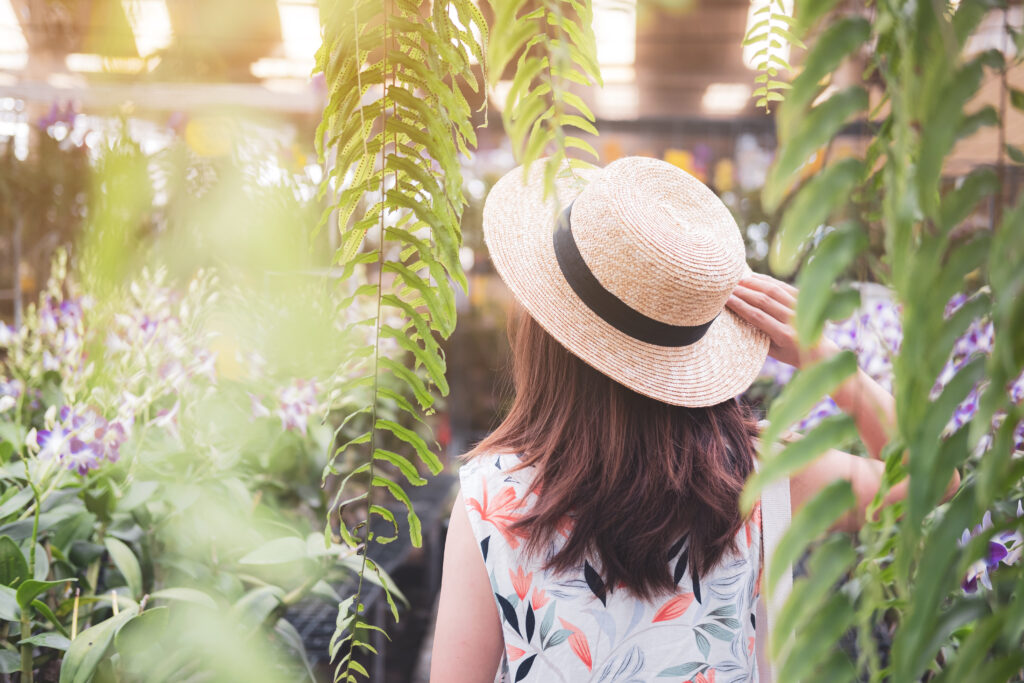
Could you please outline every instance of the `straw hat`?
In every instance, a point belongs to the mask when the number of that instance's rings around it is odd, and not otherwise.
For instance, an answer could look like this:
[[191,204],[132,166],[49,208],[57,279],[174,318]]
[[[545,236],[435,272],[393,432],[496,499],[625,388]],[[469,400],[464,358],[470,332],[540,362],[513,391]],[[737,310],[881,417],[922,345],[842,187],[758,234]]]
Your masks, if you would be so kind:
[[724,307],[739,279],[751,272],[745,261],[745,245],[731,213],[710,189],[683,170],[654,158],[628,157],[614,161],[603,169],[563,169],[556,175],[554,195],[544,201],[544,162],[539,160],[526,171],[517,167],[496,183],[486,200],[483,217],[484,233],[493,263],[504,281],[533,318],[574,355],[630,389],[670,404],[694,407],[710,406],[737,396],[751,385],[764,364],[770,339]]

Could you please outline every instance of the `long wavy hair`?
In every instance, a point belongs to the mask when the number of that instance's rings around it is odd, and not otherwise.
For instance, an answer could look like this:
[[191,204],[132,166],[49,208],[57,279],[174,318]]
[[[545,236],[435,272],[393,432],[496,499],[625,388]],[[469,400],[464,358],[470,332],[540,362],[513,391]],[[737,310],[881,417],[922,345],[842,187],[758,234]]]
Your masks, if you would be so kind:
[[670,405],[634,392],[587,365],[565,349],[526,313],[518,309],[510,320],[514,403],[500,426],[465,457],[491,453],[519,453],[522,467],[537,466],[533,487],[538,497],[512,528],[526,537],[525,552],[540,553],[566,528],[566,517],[571,518],[567,540],[548,560],[547,567],[556,572],[578,570],[586,560],[598,559],[604,586],[623,587],[643,599],[676,589],[679,577],[670,567],[670,548],[679,553],[684,536],[688,541],[688,568],[693,576],[706,575],[735,545],[736,536],[744,521],[739,509],[740,492],[753,467],[756,425],[748,409],[735,399],[704,409]]

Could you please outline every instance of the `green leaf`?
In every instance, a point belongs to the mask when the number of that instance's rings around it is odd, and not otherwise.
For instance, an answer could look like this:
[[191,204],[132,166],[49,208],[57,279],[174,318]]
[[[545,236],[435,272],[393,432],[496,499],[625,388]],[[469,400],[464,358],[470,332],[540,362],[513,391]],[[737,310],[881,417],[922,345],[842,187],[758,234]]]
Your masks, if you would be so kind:
[[138,561],[133,552],[125,543],[114,537],[109,536],[104,539],[104,544],[114,563],[125,579],[126,583],[133,598],[137,599],[141,598],[143,591],[143,585],[141,568]]
[[11,674],[21,671],[20,653],[0,648],[0,674]]
[[830,288],[821,284],[836,282],[839,277],[868,245],[868,239],[862,227],[858,223],[849,222],[826,235],[814,249],[810,257],[798,273],[796,285],[799,291],[797,300],[795,324],[801,346],[809,349],[819,338],[823,329],[827,304],[832,292]]
[[742,509],[751,509],[765,486],[769,483],[799,470],[830,448],[836,448],[853,440],[857,437],[856,423],[847,415],[838,415],[826,418],[802,438],[791,443],[775,455],[761,459],[760,469],[746,483],[741,499]]
[[429,469],[432,474],[437,475],[443,470],[443,465],[434,453],[429,448],[423,438],[411,430],[406,428],[391,420],[379,418],[376,424],[376,428],[386,430],[414,448],[422,461]]
[[780,611],[775,624],[771,644],[774,656],[778,657],[789,634],[797,633],[799,625],[804,623],[816,613],[827,598],[835,589],[836,585],[857,559],[857,555],[846,538],[840,535],[833,535],[814,551],[809,560],[806,575],[794,580],[792,593]]
[[410,540],[414,547],[420,547],[422,544],[421,523],[415,511],[412,503],[405,491],[396,483],[382,477],[375,475],[373,479],[373,486],[386,488],[398,501],[403,503],[406,507],[408,512],[407,516],[409,527]]
[[791,524],[780,540],[772,559],[771,568],[766,578],[769,591],[776,585],[783,572],[788,570],[797,561],[807,545],[829,529],[844,514],[856,505],[856,499],[849,482],[844,479],[839,479],[826,486],[793,517]]
[[266,565],[288,563],[308,559],[307,545],[304,539],[292,535],[271,540],[248,553],[239,560],[240,565]]
[[28,565],[24,555],[18,545],[8,536],[2,536],[0,540],[0,584],[11,587],[15,586],[19,582],[29,577]]
[[166,600],[186,602],[211,608],[216,609],[218,604],[206,593],[195,589],[183,587],[170,587],[155,592],[150,595],[151,600],[165,599]]
[[821,399],[857,370],[857,357],[849,351],[844,351],[826,360],[804,368],[798,371],[770,407],[767,417],[769,423],[760,435],[762,453],[771,448],[788,427],[804,417]]
[[1010,102],[1013,107],[1024,112],[1024,91],[1011,87],[1008,89]]
[[123,608],[118,614],[83,631],[72,641],[64,657],[60,671],[59,683],[88,683],[93,680],[93,676],[98,666],[103,659],[113,639],[121,628],[138,615],[138,607]]
[[71,641],[62,634],[55,632],[47,632],[38,634],[18,642],[18,646],[29,644],[38,647],[44,647],[64,651],[68,649]]
[[800,681],[813,679],[810,675],[819,663],[824,661],[835,652],[836,644],[842,635],[851,625],[854,615],[854,610],[847,595],[841,592],[834,592],[829,597],[810,618],[806,626],[793,641],[792,651],[788,653],[778,674],[780,681]]
[[232,617],[242,620],[242,623],[249,624],[254,629],[260,627],[272,614],[278,608],[284,595],[284,591],[276,586],[263,586],[249,591],[234,603],[231,609]]
[[16,590],[7,586],[0,586],[0,620],[11,621],[16,621],[20,619],[21,611],[17,599]]
[[1019,147],[1006,143],[1005,148],[1008,155],[1012,161],[1018,164],[1024,164],[1024,151]]
[[779,135],[784,144],[788,141],[799,118],[805,115],[807,108],[821,90],[821,82],[829,74],[834,71],[847,56],[867,41],[870,33],[870,23],[862,17],[844,17],[828,26],[816,40],[814,45],[803,61],[803,69],[793,81],[785,102],[779,109],[778,116]]
[[[30,604],[33,610],[45,618],[63,635],[69,636],[66,629],[47,604],[37,599]],[[130,607],[134,608],[138,606],[133,603]]]
[[810,111],[793,133],[787,144],[782,147],[762,191],[762,201],[766,210],[774,211],[780,204],[791,178],[804,163],[833,137],[853,114],[866,110],[869,102],[867,93],[861,86],[852,86],[836,93]]
[[5,518],[23,509],[33,498],[33,492],[31,488],[27,487],[17,491],[0,505],[0,519]]
[[31,579],[20,583],[16,593],[17,603],[22,610],[26,609],[38,596],[52,587],[65,586],[70,582],[77,581],[77,579],[73,578],[55,581],[43,581]]
[[151,662],[151,657],[162,655],[159,651],[166,634],[170,610],[166,607],[154,607],[143,612],[123,626],[116,634],[114,638],[114,646],[124,660],[134,659],[136,666],[132,667],[137,670]]
[[794,199],[785,211],[778,231],[773,241],[769,259],[770,265],[775,272],[787,275],[794,270],[813,232],[846,200],[863,173],[863,163],[856,158],[846,158],[829,166],[802,186]]

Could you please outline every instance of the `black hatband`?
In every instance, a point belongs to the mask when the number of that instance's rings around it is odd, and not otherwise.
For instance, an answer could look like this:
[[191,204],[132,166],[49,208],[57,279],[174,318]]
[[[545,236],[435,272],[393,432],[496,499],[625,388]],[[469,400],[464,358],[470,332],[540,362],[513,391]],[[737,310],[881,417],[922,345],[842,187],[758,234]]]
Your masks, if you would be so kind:
[[621,332],[640,341],[654,345],[669,347],[682,347],[695,343],[703,337],[717,316],[706,323],[694,326],[675,326],[653,319],[635,310],[602,286],[583,259],[571,230],[571,216],[572,202],[560,214],[554,234],[554,249],[561,272],[578,297],[598,316]]

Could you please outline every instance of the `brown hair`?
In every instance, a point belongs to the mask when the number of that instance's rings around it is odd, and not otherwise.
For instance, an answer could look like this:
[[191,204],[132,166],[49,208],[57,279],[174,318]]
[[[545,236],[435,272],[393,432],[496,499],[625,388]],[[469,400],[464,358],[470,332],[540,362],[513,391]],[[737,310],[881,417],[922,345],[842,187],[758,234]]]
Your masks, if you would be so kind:
[[[753,467],[755,426],[748,409],[734,399],[708,408],[689,408],[670,405],[634,392],[590,367],[566,350],[526,313],[518,311],[510,322],[515,399],[510,411],[500,426],[465,457],[491,453],[519,453],[522,467],[538,466],[534,489],[540,495],[513,527],[527,537],[526,553],[538,553],[556,539],[567,515],[573,520],[566,542],[546,563],[554,572],[578,569],[587,558],[598,558],[604,587],[623,586],[641,599],[675,590],[682,569],[688,565],[692,577],[708,573],[732,548],[744,520],[739,511],[739,494]],[[687,559],[673,573],[668,562],[682,547],[682,536],[688,539]]]

